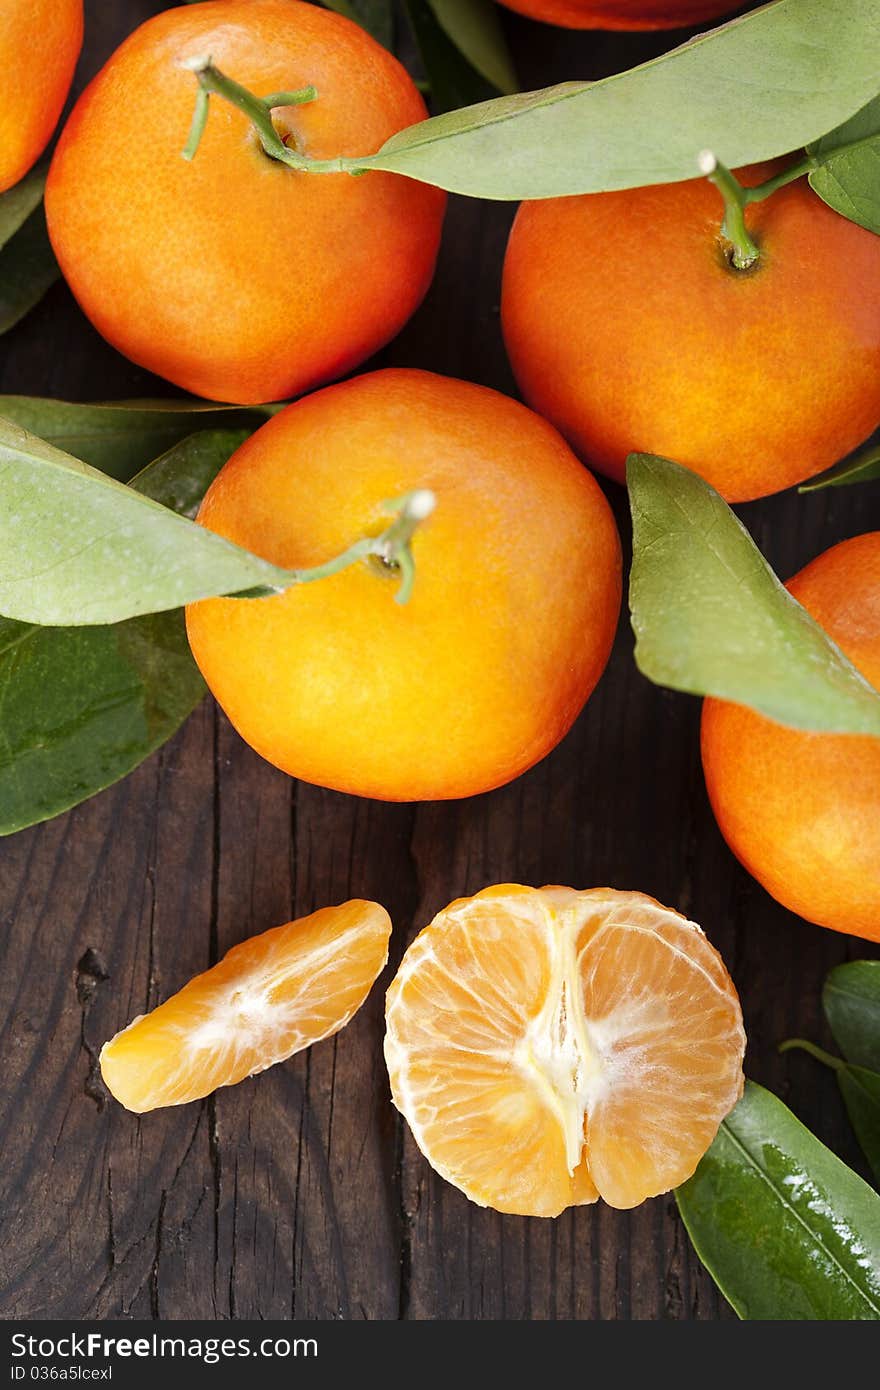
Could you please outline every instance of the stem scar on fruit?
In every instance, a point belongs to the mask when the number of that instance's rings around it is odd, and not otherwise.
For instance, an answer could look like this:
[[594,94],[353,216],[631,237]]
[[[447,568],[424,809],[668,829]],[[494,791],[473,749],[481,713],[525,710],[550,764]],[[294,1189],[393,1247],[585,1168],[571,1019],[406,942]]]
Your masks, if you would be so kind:
[[279,107],[305,104],[318,99],[318,91],[312,84],[294,91],[274,92],[262,99],[215,67],[210,56],[197,56],[181,61],[180,66],[194,73],[199,85],[188,139],[182,153],[185,159],[192,160],[196,153],[207,122],[210,95],[215,94],[221,96],[242,111],[252,123],[264,152],[270,157],[296,170],[314,172],[356,172],[345,158],[320,160],[304,156],[286,144],[272,121],[271,111]]
[[[395,499],[384,501],[381,505],[385,514],[393,514],[393,520],[379,535],[362,537],[337,556],[315,567],[291,572],[291,584],[307,583],[332,576],[362,560],[371,562],[375,572],[390,577],[399,575],[400,582],[394,601],[402,605],[410,601],[415,579],[415,564],[411,543],[418,528],[436,509],[436,496],[429,488],[418,488]],[[244,593],[237,597],[263,597],[283,592],[283,588]]]

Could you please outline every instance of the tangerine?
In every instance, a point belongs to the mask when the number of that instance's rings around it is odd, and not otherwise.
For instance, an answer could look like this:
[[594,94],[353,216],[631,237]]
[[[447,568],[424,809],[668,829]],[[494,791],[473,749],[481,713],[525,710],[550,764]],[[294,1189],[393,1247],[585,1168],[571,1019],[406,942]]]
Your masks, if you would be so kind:
[[[716,699],[705,700],[702,721],[702,758],[708,792],[717,823],[734,854],[775,899],[808,921],[880,942],[880,738],[806,731],[786,727],[750,709]],[[831,637],[870,683],[880,689],[880,531],[841,542],[819,556],[790,581],[786,587]]]
[[15,185],[37,160],[47,144],[58,121],[69,91],[83,40],[83,0],[6,0],[0,9],[0,66],[3,72],[2,96],[0,100],[0,193]]
[[394,1102],[406,1119],[421,1150],[436,1171],[480,1205],[519,1215],[550,1216],[601,1197],[613,1207],[629,1208],[689,1178],[743,1089],[742,1063],[745,1041],[738,997],[720,956],[696,925],[641,893],[501,885],[450,904],[412,942],[387,993],[385,1051]]
[[416,533],[411,547],[416,573],[411,600],[394,603],[396,569],[372,557],[312,584],[260,599],[214,598],[187,608],[189,644],[208,685],[240,734],[257,752],[293,776],[350,793],[393,801],[465,797],[509,782],[548,753],[567,732],[600,677],[613,641],[620,603],[621,559],[616,524],[602,492],[553,428],[520,404],[492,390],[416,370],[393,369],[372,373],[322,390],[288,407],[251,436],[226,464],[207,493],[197,520],[221,535],[288,569],[319,566],[365,534],[375,536],[389,524],[382,500],[432,490],[437,508]]
[[[735,269],[720,230],[723,205],[716,189],[704,178],[681,183],[523,203],[515,219],[505,260],[502,309],[505,340],[516,378],[527,402],[557,426],[584,460],[616,481],[624,481],[626,456],[634,450],[673,458],[707,479],[729,502],[766,496],[821,472],[858,445],[880,423],[880,238],[834,212],[800,179],[747,208],[748,228],[761,253],[751,270]],[[780,171],[771,164],[741,172],[742,184],[758,184]]]
[[289,95],[314,84],[315,99],[273,108],[273,127],[298,151],[316,159],[373,152],[397,131],[426,117],[425,104],[405,69],[361,27],[331,11],[297,0],[207,0],[161,13],[133,31],[81,96],[62,134],[50,170],[45,200],[49,232],[60,266],[83,310],[106,339],[133,361],[201,396],[248,404],[295,395],[353,368],[395,335],[420,303],[433,274],[446,198],[440,191],[393,174],[304,173],[266,155],[246,114],[215,96],[198,151],[190,163],[181,156],[199,87],[191,67],[209,57],[233,79],[260,94]]
[[736,7],[736,0],[501,0],[507,7],[528,17],[564,27],[577,29],[640,30],[675,28],[697,24],[730,12]]

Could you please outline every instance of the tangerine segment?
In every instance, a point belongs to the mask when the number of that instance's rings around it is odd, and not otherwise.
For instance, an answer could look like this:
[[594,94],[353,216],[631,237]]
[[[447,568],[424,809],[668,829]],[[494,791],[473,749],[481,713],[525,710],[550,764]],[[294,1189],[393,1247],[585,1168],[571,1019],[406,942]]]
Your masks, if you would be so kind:
[[387,961],[391,922],[385,909],[372,901],[351,900],[257,935],[232,948],[215,967],[193,978],[180,991],[148,1014],[136,1018],[101,1048],[100,1063],[104,1082],[116,1099],[128,1109],[139,1113],[204,1097],[219,1087],[238,1082],[341,1030],[359,1009]]
[[640,893],[502,885],[449,905],[412,943],[387,994],[385,1051],[394,1102],[406,1118],[423,1153],[436,1170],[478,1204],[516,1214],[548,1217],[601,1196],[614,1207],[630,1208],[688,1178],[742,1092],[744,1035],[738,997],[723,963],[698,926]]

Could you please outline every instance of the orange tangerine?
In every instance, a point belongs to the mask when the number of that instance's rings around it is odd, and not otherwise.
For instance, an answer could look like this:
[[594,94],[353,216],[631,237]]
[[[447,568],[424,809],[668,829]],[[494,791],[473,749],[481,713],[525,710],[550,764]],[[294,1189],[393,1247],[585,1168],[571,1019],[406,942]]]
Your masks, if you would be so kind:
[[614,638],[620,602],[620,546],[613,515],[597,484],[550,425],[515,401],[489,389],[416,370],[390,369],[361,376],[296,401],[255,433],[230,459],[206,493],[199,523],[286,569],[317,567],[364,535],[379,535],[389,523],[383,501],[430,489],[437,508],[415,535],[412,548],[416,575],[410,601],[395,603],[397,573],[364,561],[331,576],[264,599],[215,598],[190,605],[185,616],[191,648],[207,684],[240,734],[257,752],[292,776],[353,794],[387,800],[432,800],[469,796],[507,783],[545,756],[571,727],[603,671]]
[[601,1197],[612,1206],[626,1209],[679,1184],[692,1174],[723,1119],[742,1094],[745,1038],[737,993],[720,956],[697,925],[638,892],[501,885],[452,903],[413,941],[387,994],[385,1051],[393,1097],[425,1157],[440,1174],[479,1204],[517,1215],[550,1216]]
[[500,0],[509,8],[532,18],[560,26],[578,29],[589,28],[616,30],[644,30],[672,28],[695,24],[719,17],[737,7],[734,0]]
[[[837,734],[789,728],[743,706],[716,699],[704,700],[701,745],[707,790],[719,828],[736,857],[776,900],[810,922],[880,942],[880,739],[867,735]],[[829,635],[869,682],[880,691],[880,530],[845,540],[820,554],[785,586]]]
[[204,1097],[219,1087],[234,1084],[341,1030],[360,1007],[387,960],[391,922],[384,908],[370,901],[352,900],[273,929],[236,945],[213,968],[193,978],[179,992],[145,1016],[139,1016],[104,1045],[100,1055],[101,1074],[111,1094],[128,1109],[139,1113]]
[[37,160],[48,142],[60,116],[71,85],[83,38],[83,0],[5,0],[0,7],[0,66],[3,76],[0,98],[0,192],[5,191],[20,180]]

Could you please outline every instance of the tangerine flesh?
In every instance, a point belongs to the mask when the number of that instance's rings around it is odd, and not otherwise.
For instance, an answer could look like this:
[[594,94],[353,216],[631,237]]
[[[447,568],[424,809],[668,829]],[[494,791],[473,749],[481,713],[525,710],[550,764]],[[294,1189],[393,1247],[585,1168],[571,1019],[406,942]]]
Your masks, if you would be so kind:
[[501,885],[450,904],[412,942],[386,995],[386,1056],[393,1098],[429,1163],[474,1202],[503,1212],[548,1217],[602,1196],[610,1205],[628,1209],[688,1178],[743,1089],[742,1061],[745,1042],[738,997],[720,957],[696,925],[641,893]]

